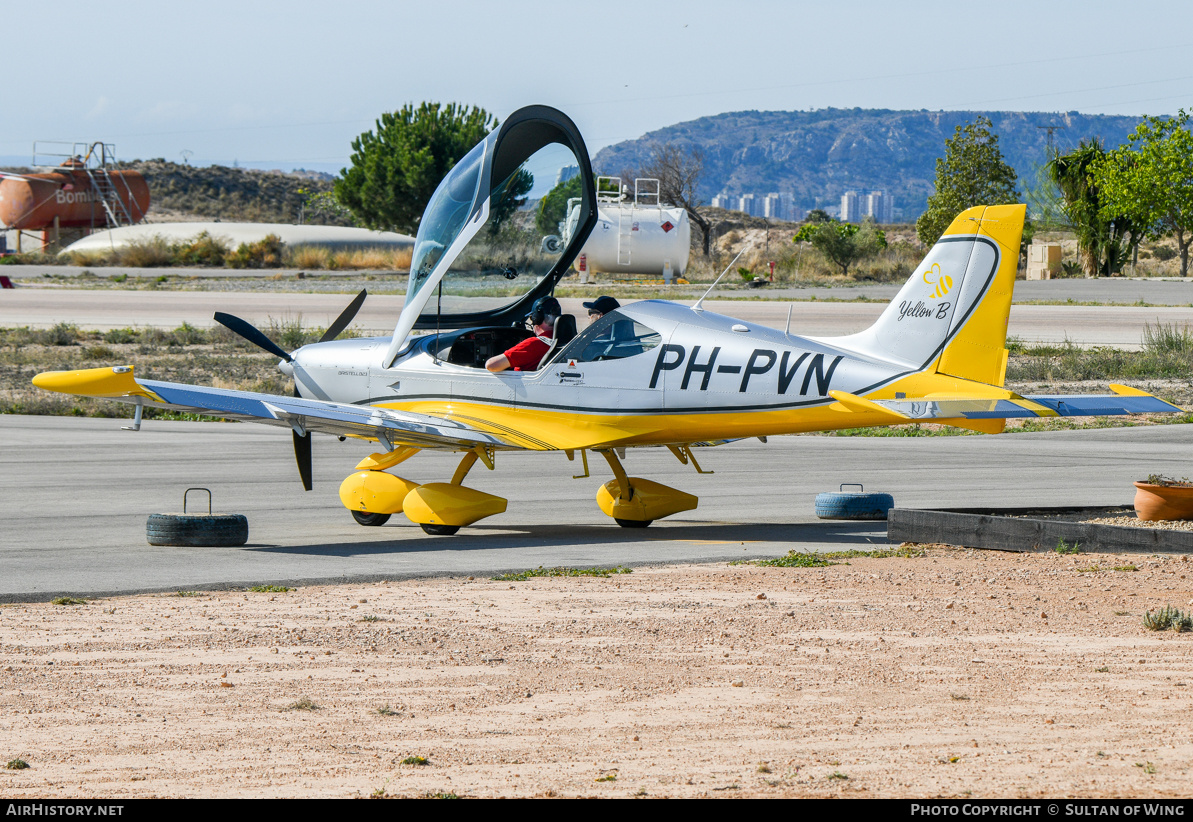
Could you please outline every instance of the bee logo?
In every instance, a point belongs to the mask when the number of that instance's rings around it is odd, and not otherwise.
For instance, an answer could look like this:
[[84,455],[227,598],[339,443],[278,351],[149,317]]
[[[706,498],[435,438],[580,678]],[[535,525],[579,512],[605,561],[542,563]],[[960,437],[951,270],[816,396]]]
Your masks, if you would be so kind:
[[952,287],[953,283],[952,277],[940,271],[939,263],[935,263],[923,273],[923,281],[930,286],[935,285],[935,288],[931,295],[932,299],[938,299],[942,298],[948,294]]

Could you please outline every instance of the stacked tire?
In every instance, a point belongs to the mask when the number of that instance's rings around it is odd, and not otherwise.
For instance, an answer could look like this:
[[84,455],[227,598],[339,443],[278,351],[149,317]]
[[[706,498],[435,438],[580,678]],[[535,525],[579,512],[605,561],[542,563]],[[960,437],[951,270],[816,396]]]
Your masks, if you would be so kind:
[[248,539],[248,524],[246,516],[238,514],[205,515],[179,514],[151,514],[148,518],[146,529],[148,544],[156,546],[218,547],[245,545]]
[[842,492],[823,492],[815,497],[815,513],[818,518],[841,520],[886,520],[889,510],[894,507],[893,495],[884,493]]

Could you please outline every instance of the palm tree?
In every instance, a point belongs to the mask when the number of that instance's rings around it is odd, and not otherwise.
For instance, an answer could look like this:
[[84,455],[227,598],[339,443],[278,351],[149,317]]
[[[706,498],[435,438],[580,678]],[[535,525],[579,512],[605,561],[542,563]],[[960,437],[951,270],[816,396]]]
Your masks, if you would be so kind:
[[1107,155],[1099,140],[1081,140],[1076,149],[1065,155],[1055,152],[1045,168],[1049,176],[1059,189],[1063,198],[1062,209],[1077,238],[1079,259],[1086,277],[1109,276],[1120,271],[1141,239],[1138,229],[1128,218],[1120,216],[1108,220],[1099,215],[1104,200],[1094,178],[1093,167]]

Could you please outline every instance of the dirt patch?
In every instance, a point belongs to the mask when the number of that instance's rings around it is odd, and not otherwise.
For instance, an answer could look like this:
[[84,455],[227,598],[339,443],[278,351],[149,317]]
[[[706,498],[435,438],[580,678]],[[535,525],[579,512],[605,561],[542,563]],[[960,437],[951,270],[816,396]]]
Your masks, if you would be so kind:
[[1193,594],[1186,557],[1025,555],[932,548],[925,557],[855,558],[827,568],[776,568],[719,565],[649,568],[607,578],[535,578],[522,582],[453,578],[306,588],[289,592],[218,592],[114,598],[81,605],[26,604],[0,608],[0,656],[5,708],[0,727],[0,760],[23,759],[29,769],[0,771],[0,794],[9,797],[267,796],[989,796],[1186,796],[1193,748],[1193,634],[1147,632],[1141,616],[1168,603],[1186,608]]

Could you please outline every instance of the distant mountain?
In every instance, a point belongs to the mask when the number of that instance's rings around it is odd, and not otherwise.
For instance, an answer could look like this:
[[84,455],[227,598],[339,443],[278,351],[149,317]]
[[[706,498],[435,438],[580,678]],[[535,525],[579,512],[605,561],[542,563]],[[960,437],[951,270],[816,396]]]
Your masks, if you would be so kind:
[[912,220],[923,210],[934,185],[936,159],[944,155],[944,142],[956,129],[982,115],[991,119],[1003,156],[1016,170],[1020,178],[1034,184],[1036,167],[1046,161],[1048,133],[1043,126],[1064,126],[1054,131],[1054,144],[1064,152],[1084,138],[1099,137],[1109,149],[1122,143],[1139,122],[1139,117],[1030,112],[914,111],[827,109],[817,111],[747,111],[722,114],[673,125],[600,150],[593,160],[597,172],[616,175],[645,163],[652,145],[671,142],[699,147],[705,155],[705,171],[699,192],[706,203],[719,193],[764,195],[770,192],[794,194],[794,203],[803,209],[838,205],[844,191],[887,190],[905,220]]

